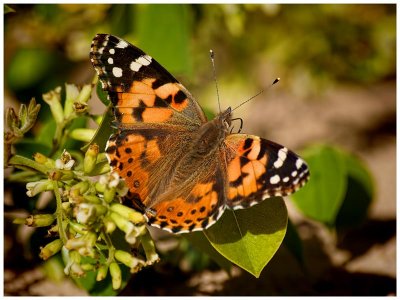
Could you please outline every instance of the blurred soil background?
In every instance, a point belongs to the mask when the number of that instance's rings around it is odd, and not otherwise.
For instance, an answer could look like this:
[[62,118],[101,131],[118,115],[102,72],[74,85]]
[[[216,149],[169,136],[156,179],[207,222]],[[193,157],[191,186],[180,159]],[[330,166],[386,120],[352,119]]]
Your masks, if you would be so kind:
[[[5,15],[4,38],[5,70],[5,107],[16,107],[34,97],[40,102],[43,93],[66,82],[82,84],[91,81],[94,73],[88,58],[91,40],[96,33],[105,32],[123,36],[152,55],[184,84],[202,105],[212,112],[217,110],[216,94],[208,54],[209,47],[215,51],[221,107],[236,106],[270,84],[277,77],[282,77],[280,82],[236,111],[235,116],[244,119],[243,132],[255,134],[277,142],[297,152],[312,144],[329,143],[342,148],[360,157],[369,169],[375,183],[375,193],[367,218],[358,226],[336,231],[303,216],[296,208],[290,198],[286,199],[290,219],[297,229],[303,245],[303,264],[283,244],[257,279],[237,267],[233,268],[230,276],[184,240],[156,230],[152,231],[162,258],[161,262],[134,275],[122,295],[260,295],[359,295],[396,295],[396,31],[396,5],[261,5],[182,5],[156,6],[159,13],[177,9],[188,25],[179,31],[171,24],[171,43],[161,47],[174,47],[175,42],[186,38],[188,49],[178,49],[173,61],[153,54],[162,33],[163,18],[153,18],[155,26],[148,32],[141,24],[150,5],[9,5],[15,11]],[[68,279],[54,280],[47,276],[54,266],[43,264],[37,256],[40,243],[31,241],[39,236],[28,227],[13,225],[8,213],[38,210],[38,202],[30,205],[23,186],[16,192],[15,185],[5,183],[4,263],[4,295],[86,295]],[[105,108],[94,100],[91,105],[92,112],[100,114]],[[143,37],[152,33],[154,37],[146,44]],[[48,111],[43,110],[40,118],[45,119]]]

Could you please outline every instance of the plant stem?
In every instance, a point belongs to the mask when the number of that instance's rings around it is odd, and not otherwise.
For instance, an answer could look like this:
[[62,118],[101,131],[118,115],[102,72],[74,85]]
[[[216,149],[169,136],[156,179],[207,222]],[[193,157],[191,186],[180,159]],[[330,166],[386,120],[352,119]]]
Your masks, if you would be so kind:
[[58,188],[58,184],[56,180],[53,180],[53,188],[56,199],[57,208],[56,211],[56,217],[57,223],[59,230],[58,229],[61,241],[62,239],[63,244],[67,244],[66,243],[68,239],[65,230],[63,226],[63,212],[61,196]]
[[13,166],[18,168],[32,170],[32,169],[40,172],[44,174],[45,174],[50,170],[45,166],[35,161],[19,155],[14,155],[9,159],[8,164],[9,166]]
[[104,228],[103,227],[102,233],[104,240],[105,241],[109,252],[108,251],[108,255],[107,262],[108,264],[114,261],[114,254],[116,249],[115,248],[113,245],[109,235],[105,232]]

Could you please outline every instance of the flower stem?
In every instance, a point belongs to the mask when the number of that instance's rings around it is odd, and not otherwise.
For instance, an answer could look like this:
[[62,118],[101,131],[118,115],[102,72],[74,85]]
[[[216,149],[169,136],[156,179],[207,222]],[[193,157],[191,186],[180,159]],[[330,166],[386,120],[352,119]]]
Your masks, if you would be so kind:
[[111,240],[109,234],[105,232],[104,227],[102,231],[103,238],[107,246],[109,252],[108,253],[107,263],[109,264],[114,261],[114,254],[116,249],[115,248],[113,245]]
[[58,188],[58,184],[56,180],[53,180],[53,188],[56,199],[57,208],[56,211],[56,217],[57,223],[59,230],[59,234],[63,244],[66,244],[67,240],[68,240],[67,237],[65,230],[63,226],[63,212],[61,196]]
[[35,170],[45,174],[47,173],[49,169],[46,166],[35,161],[19,155],[14,155],[9,159],[8,164],[9,166],[13,166],[22,169]]

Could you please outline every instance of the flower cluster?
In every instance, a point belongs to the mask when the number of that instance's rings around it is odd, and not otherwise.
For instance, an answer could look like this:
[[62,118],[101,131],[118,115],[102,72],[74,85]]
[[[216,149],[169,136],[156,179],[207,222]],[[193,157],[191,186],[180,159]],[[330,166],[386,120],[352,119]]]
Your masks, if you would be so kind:
[[[126,195],[128,190],[123,181],[119,178],[118,174],[113,172],[95,176],[88,176],[87,173],[91,173],[99,158],[98,147],[94,143],[86,152],[83,162],[83,167],[75,166],[75,161],[69,153],[64,150],[59,159],[53,160],[41,154],[34,154],[35,161],[47,165],[50,169],[48,179],[27,183],[27,195],[31,197],[43,191],[53,191],[57,202],[57,211],[53,214],[44,214],[32,215],[24,220],[26,225],[39,227],[50,226],[49,233],[57,232],[58,238],[41,248],[40,257],[45,260],[61,251],[66,265],[64,271],[67,275],[82,276],[89,271],[97,271],[97,280],[104,280],[109,269],[114,289],[120,288],[121,282],[119,263],[126,265],[132,273],[137,272],[143,267],[154,263],[159,259],[152,240],[147,230],[144,216],[133,209],[119,203],[118,199]],[[112,235],[118,230],[124,233],[126,243],[138,250],[141,245],[142,254],[141,256],[139,251],[135,251],[135,255],[118,248],[113,242]]]
[[[74,119],[87,112],[87,103],[92,90],[92,85],[86,85],[80,89],[73,85],[66,85],[66,98],[62,106],[60,87],[42,96],[49,107],[56,124],[51,153],[48,157],[40,153],[35,153],[32,160],[12,153],[12,145],[26,133],[34,124],[40,107],[33,99],[28,108],[22,107],[18,115],[12,109],[7,112],[7,125],[10,131],[5,135],[7,146],[6,165],[35,170],[34,180],[26,180],[27,197],[33,197],[45,191],[53,193],[57,208],[53,214],[37,214],[24,218],[16,218],[13,222],[33,227],[49,227],[48,234],[56,239],[41,248],[40,256],[44,261],[61,251],[65,265],[64,274],[79,277],[84,276],[89,272],[96,272],[96,280],[101,281],[110,273],[114,290],[121,288],[121,264],[127,266],[131,273],[138,272],[142,267],[150,265],[159,260],[154,244],[146,227],[146,220],[142,214],[120,203],[121,198],[127,194],[128,189],[117,173],[111,172],[105,153],[100,153],[99,146],[92,141],[84,154],[61,149],[68,136],[79,136],[81,140],[87,142],[93,138],[93,131],[85,128],[72,129],[69,127]],[[123,236],[125,243],[118,237]],[[132,252],[125,251],[130,247]]]

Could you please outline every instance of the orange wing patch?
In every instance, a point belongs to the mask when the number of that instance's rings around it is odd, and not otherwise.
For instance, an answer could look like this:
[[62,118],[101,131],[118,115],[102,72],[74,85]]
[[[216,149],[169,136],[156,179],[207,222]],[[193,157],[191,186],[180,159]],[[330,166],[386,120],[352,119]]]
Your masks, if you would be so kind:
[[139,133],[131,133],[121,132],[123,133],[118,133],[111,137],[107,146],[106,152],[111,165],[125,181],[129,189],[130,195],[143,200],[146,199],[149,193],[149,188],[148,184],[150,175],[149,166],[157,162],[161,157],[161,151],[156,139],[148,139],[146,136]]
[[229,184],[228,193],[228,199],[239,199],[248,197],[256,193],[262,186],[259,182],[260,178],[266,173],[266,167],[267,157],[265,153],[259,157],[260,153],[260,145],[259,140],[255,139],[250,147],[248,146],[244,140],[230,141],[229,146],[235,153],[234,157],[228,164],[227,171]]
[[111,94],[112,100],[116,108],[115,110],[115,114],[120,124],[132,124],[141,122],[148,123],[160,123],[167,122],[172,118],[174,113],[176,112],[180,113],[188,107],[189,100],[186,94],[182,91],[177,83],[166,83],[156,88],[152,86],[157,84],[157,80],[154,78],[147,78],[140,81],[134,81],[127,90],[117,86],[116,93]]
[[168,199],[159,203],[152,207],[154,211],[154,215],[148,214],[149,222],[152,226],[158,227],[174,233],[182,233],[200,230],[207,228],[216,222],[223,212],[225,208],[225,199],[223,186],[221,186],[222,182],[221,172],[218,171],[205,182],[195,184],[190,193],[186,197],[180,196],[175,199]]

